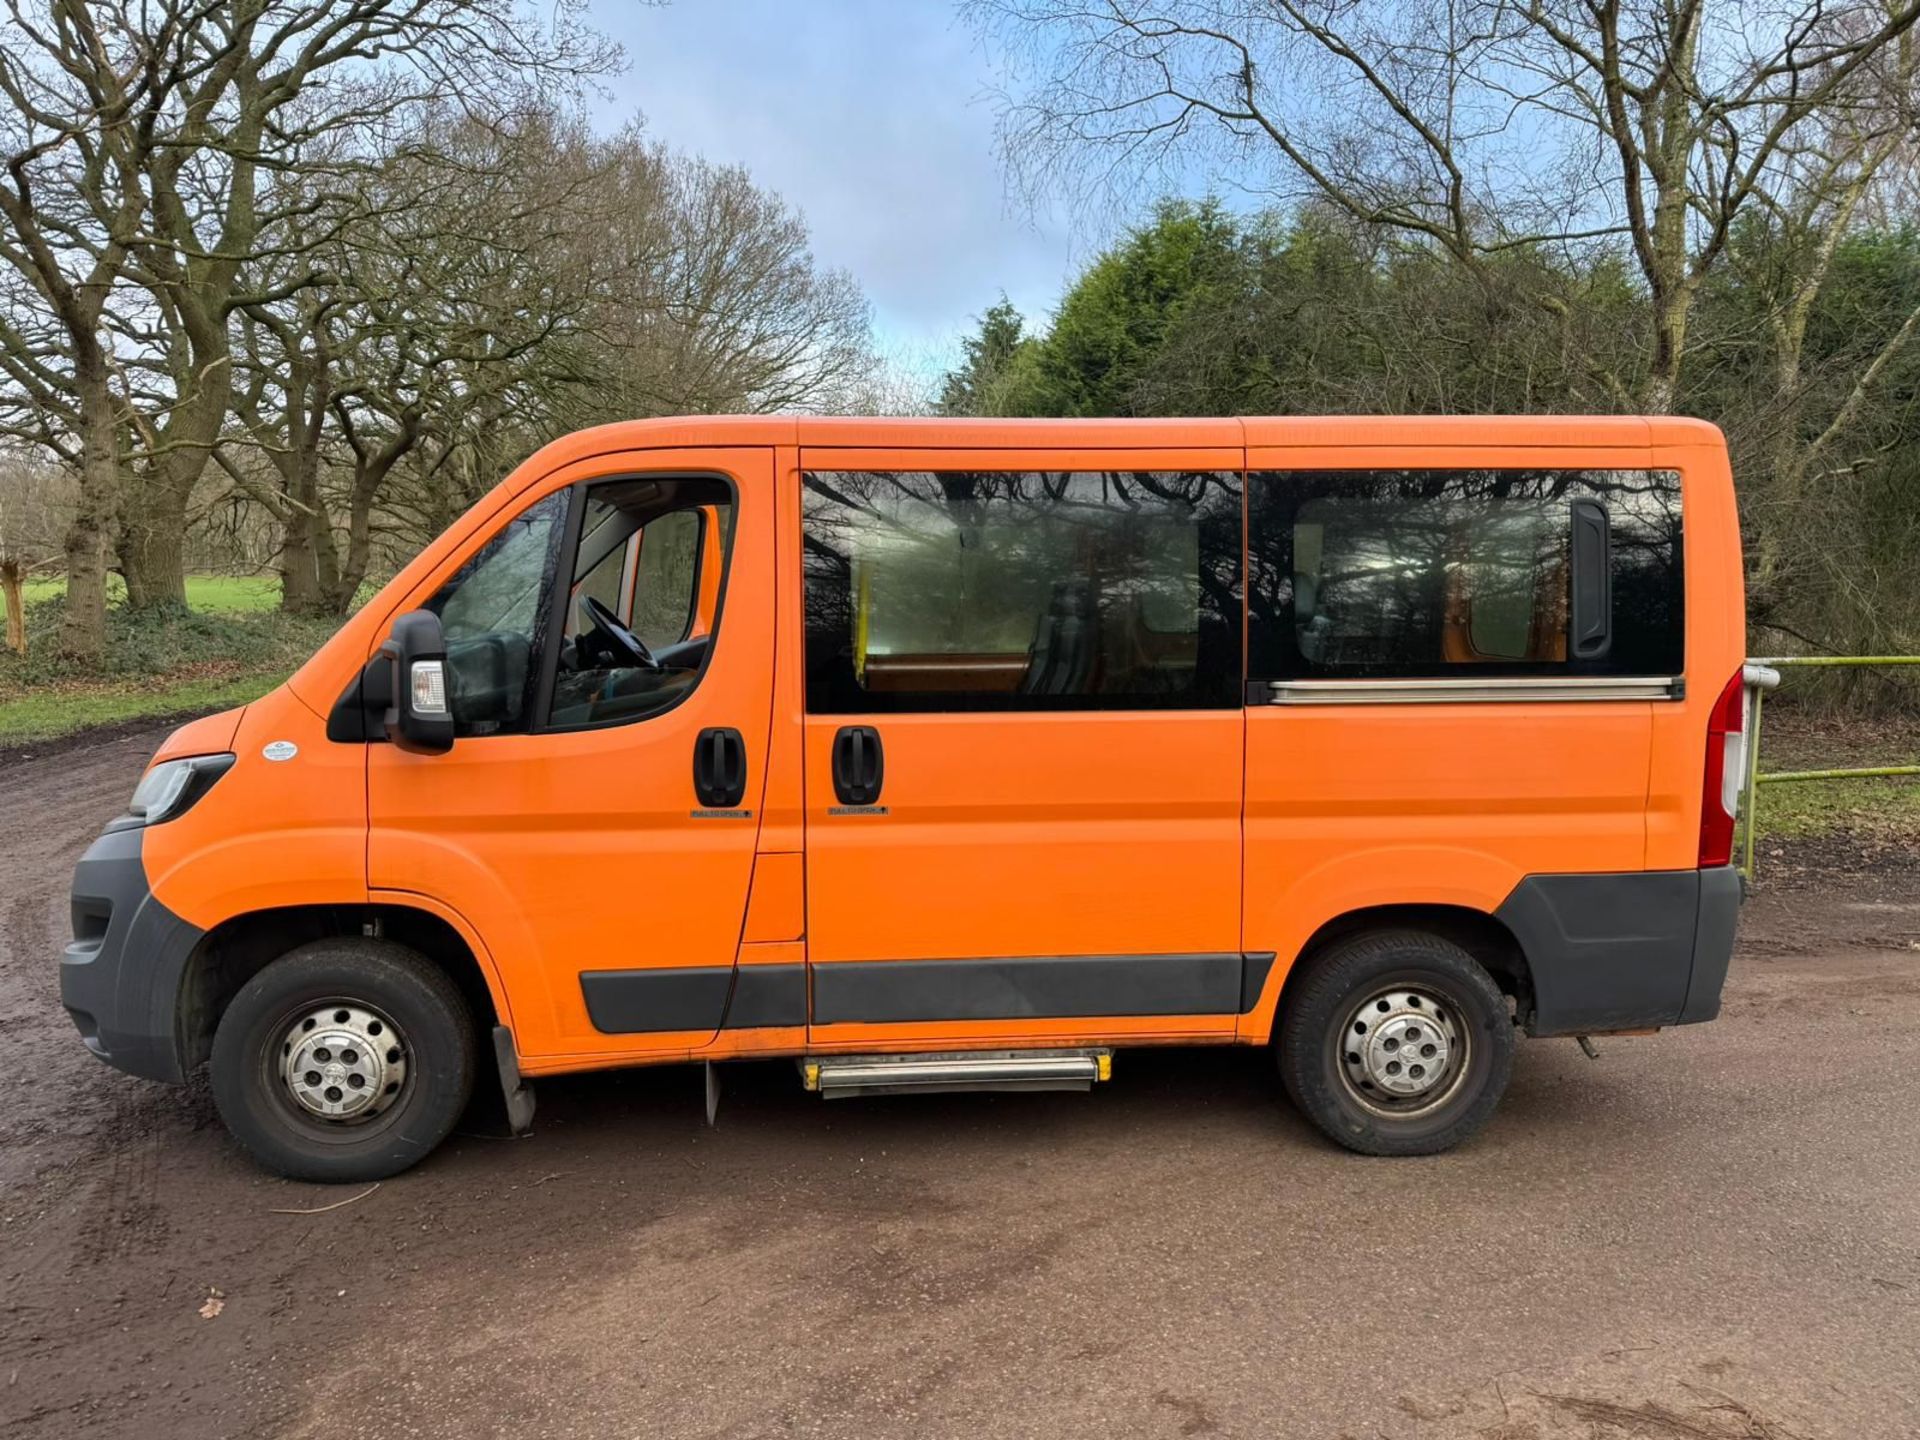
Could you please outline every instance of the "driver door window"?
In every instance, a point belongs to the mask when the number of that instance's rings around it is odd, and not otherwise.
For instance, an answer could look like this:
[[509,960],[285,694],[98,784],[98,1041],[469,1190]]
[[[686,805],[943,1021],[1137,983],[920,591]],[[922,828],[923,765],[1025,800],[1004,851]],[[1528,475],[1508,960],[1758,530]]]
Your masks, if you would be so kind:
[[[702,478],[664,480],[651,478],[607,482],[587,488],[549,717],[552,728],[574,728],[627,722],[655,714],[678,702],[697,682],[712,637],[696,627],[698,604],[708,564],[723,566],[732,493],[724,481]],[[720,544],[706,544],[708,526],[716,526]]]
[[[441,617],[446,640],[451,708],[458,737],[473,737],[614,724],[645,718],[673,705],[697,684],[711,640],[702,598],[719,595],[733,513],[731,488],[718,478],[646,478],[607,481],[546,496],[509,521],[426,605]],[[550,700],[541,725],[534,725],[542,674],[551,671]],[[576,539],[564,564],[569,504],[580,505]]]

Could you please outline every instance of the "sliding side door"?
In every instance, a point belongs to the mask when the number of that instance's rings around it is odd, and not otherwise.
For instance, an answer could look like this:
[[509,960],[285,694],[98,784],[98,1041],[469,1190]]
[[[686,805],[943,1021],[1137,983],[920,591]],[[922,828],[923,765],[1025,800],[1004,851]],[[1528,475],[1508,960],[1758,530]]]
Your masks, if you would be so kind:
[[1240,949],[1242,526],[1241,451],[803,453],[808,933],[814,1049],[1073,1041],[1090,1037],[1231,1035],[1247,978]]

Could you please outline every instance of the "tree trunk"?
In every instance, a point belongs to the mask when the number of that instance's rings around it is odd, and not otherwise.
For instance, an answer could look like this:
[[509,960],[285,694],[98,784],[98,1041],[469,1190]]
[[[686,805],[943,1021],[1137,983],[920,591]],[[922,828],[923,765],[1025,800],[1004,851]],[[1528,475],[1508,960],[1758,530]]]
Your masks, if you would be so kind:
[[119,475],[118,444],[104,359],[96,352],[83,347],[75,359],[75,385],[80,410],[81,450],[77,503],[64,540],[67,588],[59,641],[60,653],[73,659],[95,660],[104,652],[106,636],[106,585],[108,544],[115,514]]
[[0,593],[4,598],[7,614],[6,643],[14,652],[24,655],[28,649],[25,622],[23,573],[21,565],[16,560],[2,560],[0,564]]
[[331,613],[344,616],[350,609],[369,568],[371,547],[371,519],[375,502],[395,467],[419,445],[420,435],[416,416],[408,416],[403,423],[403,433],[376,455],[357,462],[349,502],[346,553],[338,568],[329,601]]
[[316,446],[300,446],[280,464],[289,504],[281,557],[282,594],[281,609],[287,613],[309,616],[329,613],[330,587],[335,569],[330,521],[325,512],[319,488],[319,458]]
[[[1767,443],[1768,458],[1762,483],[1760,475],[1749,475],[1742,481],[1741,499],[1753,498],[1763,482],[1764,507],[1779,515],[1800,515],[1801,497],[1806,471],[1806,442],[1800,431],[1803,405],[1797,385],[1792,389],[1776,388],[1770,419],[1774,431]],[[1779,526],[1762,524],[1748,526],[1747,577],[1750,608],[1764,615],[1778,603],[1781,578],[1787,567],[1786,536]]]
[[1652,313],[1654,352],[1642,396],[1645,413],[1663,415],[1673,411],[1684,350],[1693,290],[1683,281],[1669,280],[1653,286]]
[[181,398],[156,433],[149,430],[145,437],[151,453],[147,465],[123,504],[120,552],[130,607],[185,607],[185,540],[191,497],[212,459],[214,447],[232,404],[231,366],[224,323],[188,317],[192,383],[183,375],[175,375]]
[[328,598],[330,613],[341,616],[347,614],[366,574],[370,556],[371,512],[379,481],[361,477],[356,483],[350,499],[347,549]]
[[186,497],[162,476],[150,473],[132,487],[124,500],[118,551],[130,608],[186,607],[184,548],[186,521]]
[[281,576],[281,610],[288,614],[311,615],[321,612],[322,603],[314,541],[314,517],[302,510],[293,509],[285,523],[278,568]]
[[330,516],[317,504],[312,523],[312,530],[318,593],[321,604],[319,613],[338,614],[333,602],[340,583],[340,563],[337,543]]

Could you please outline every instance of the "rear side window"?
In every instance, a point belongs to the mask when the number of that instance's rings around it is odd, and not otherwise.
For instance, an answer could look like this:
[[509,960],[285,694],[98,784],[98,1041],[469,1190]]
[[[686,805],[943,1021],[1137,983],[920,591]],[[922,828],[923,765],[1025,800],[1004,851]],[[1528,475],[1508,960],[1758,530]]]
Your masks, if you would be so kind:
[[[1664,676],[1682,673],[1684,642],[1680,478],[1671,472],[1581,470],[1273,471],[1252,476],[1249,511],[1249,660],[1252,679],[1383,678],[1570,674]],[[1603,646],[1575,644],[1576,618],[1591,631],[1597,618],[1607,631]],[[1574,614],[1577,590],[1602,608],[1600,616]],[[1602,517],[1578,545],[1579,518]]]
[[1229,707],[1239,704],[1241,488],[1233,472],[820,472],[805,476],[804,506],[808,708],[815,713]]

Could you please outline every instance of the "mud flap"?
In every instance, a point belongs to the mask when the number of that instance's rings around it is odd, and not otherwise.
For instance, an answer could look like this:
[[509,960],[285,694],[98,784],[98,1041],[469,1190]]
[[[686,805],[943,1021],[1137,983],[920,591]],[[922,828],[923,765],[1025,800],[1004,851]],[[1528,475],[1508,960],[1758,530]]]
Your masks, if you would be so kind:
[[507,1026],[494,1026],[492,1033],[493,1043],[507,1127],[511,1135],[518,1136],[530,1130],[537,1100],[532,1085],[520,1075],[512,1033]]

